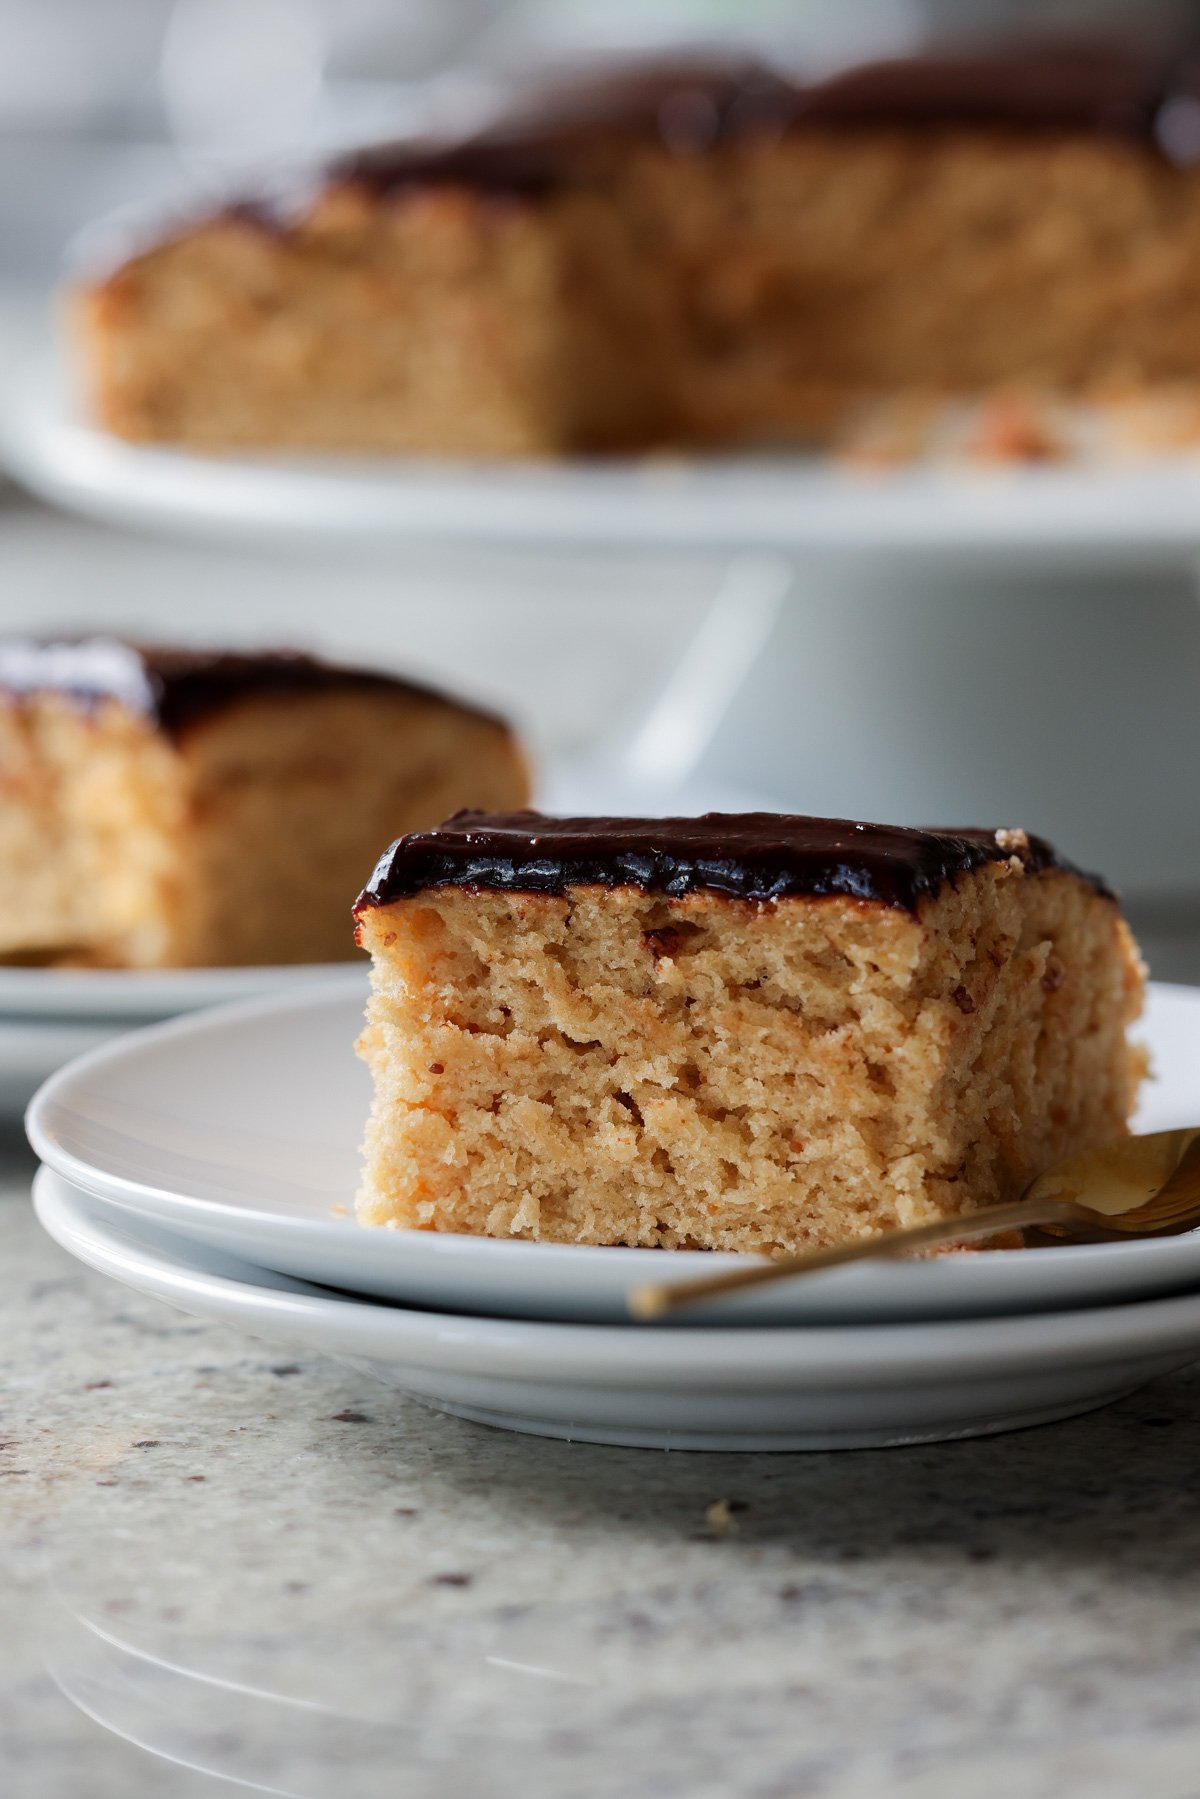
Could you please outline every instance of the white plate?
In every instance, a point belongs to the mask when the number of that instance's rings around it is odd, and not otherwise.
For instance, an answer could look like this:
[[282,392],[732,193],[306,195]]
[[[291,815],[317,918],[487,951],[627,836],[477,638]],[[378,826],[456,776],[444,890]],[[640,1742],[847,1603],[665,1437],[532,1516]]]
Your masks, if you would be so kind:
[[120,1025],[102,1024],[94,1021],[72,1022],[54,1019],[34,1020],[0,1018],[0,1117],[9,1120],[18,1119],[34,1094],[50,1075],[71,1061],[109,1041],[123,1029]]
[[991,469],[922,464],[882,471],[857,471],[828,458],[795,454],[515,463],[195,454],[128,444],[90,426],[78,408],[58,350],[44,324],[12,370],[0,417],[0,449],[12,474],[49,501],[111,521],[218,535],[253,535],[294,544],[299,535],[382,540],[447,538],[577,545],[585,542],[683,548],[743,545],[883,553],[901,549],[962,552],[1065,551],[1101,563],[1117,547],[1129,551],[1200,545],[1200,458],[1182,455]]
[[[370,1082],[352,1047],[361,1022],[362,986],[354,979],[342,989],[267,1001],[162,1025],[127,1037],[52,1077],[30,1108],[27,1127],[37,1155],[76,1186],[107,1202],[130,1208],[192,1238],[281,1272],[358,1292],[424,1305],[518,1316],[622,1321],[629,1287],[646,1278],[683,1279],[741,1259],[733,1256],[513,1242],[447,1234],[359,1228],[351,1217],[360,1141]],[[1200,1232],[1156,1242],[983,1253],[845,1269],[730,1300],[705,1315],[725,1323],[974,1316],[1130,1298],[1200,1284]],[[1154,987],[1146,1027],[1159,1076],[1138,1119],[1142,1129],[1163,1128],[1200,1121],[1200,989]]]
[[[136,970],[0,967],[0,1016],[28,1019],[126,1019],[149,1022],[244,999],[309,987],[315,982],[343,982],[356,965],[344,963]],[[365,988],[365,966],[359,965],[359,977]]]
[[535,1323],[412,1310],[336,1295],[253,1268],[99,1204],[44,1169],[34,1184],[39,1219],[60,1245],[95,1269],[193,1314],[233,1325],[292,1349],[332,1354],[437,1407],[478,1422],[544,1435],[646,1447],[745,1450],[887,1446],[991,1433],[1088,1411],[1200,1356],[1200,1293],[1106,1308],[964,1322],[837,1327],[658,1331],[644,1327]]

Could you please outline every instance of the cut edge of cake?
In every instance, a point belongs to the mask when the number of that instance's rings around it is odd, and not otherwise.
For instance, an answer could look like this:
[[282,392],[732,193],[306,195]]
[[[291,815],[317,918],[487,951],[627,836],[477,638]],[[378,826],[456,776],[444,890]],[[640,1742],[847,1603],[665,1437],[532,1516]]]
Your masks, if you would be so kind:
[[375,1079],[358,1213],[363,1223],[552,1241],[790,1253],[1014,1199],[1046,1165],[1125,1131],[1145,1059],[1125,1036],[1142,1003],[1144,969],[1113,895],[1022,832],[931,833],[766,815],[688,820],[556,821],[527,814],[498,819],[468,815],[391,846],[358,904],[359,939],[373,956],[373,988],[360,1049]]
[[[1170,123],[1193,98],[1190,50],[1042,37],[857,65],[806,83],[742,64],[621,69],[584,92],[545,93],[457,142],[378,145],[148,230],[79,271],[66,308],[90,405],[104,428],[126,438],[214,448],[265,447],[503,457],[748,444],[845,444],[858,456],[893,454],[911,407],[1001,397],[973,454],[1056,455],[1059,430],[1012,428],[1013,407],[1111,398],[1119,417],[1133,400],[1158,397],[1193,430],[1200,381],[1191,303],[1200,256],[1200,180]],[[881,405],[892,428],[863,424]]]
[[297,652],[242,652],[155,647],[109,638],[50,640],[0,638],[0,755],[5,771],[0,817],[0,959],[124,967],[158,967],[339,960],[356,954],[346,914],[365,856],[385,833],[429,825],[456,804],[522,801],[529,794],[525,758],[509,726],[491,714],[383,672],[340,667]]

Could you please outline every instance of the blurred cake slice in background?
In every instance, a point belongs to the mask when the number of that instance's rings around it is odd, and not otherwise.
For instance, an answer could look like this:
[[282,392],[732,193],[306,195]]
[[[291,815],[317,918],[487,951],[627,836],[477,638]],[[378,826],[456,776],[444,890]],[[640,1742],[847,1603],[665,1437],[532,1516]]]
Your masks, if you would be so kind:
[[105,428],[129,439],[184,444],[500,456],[772,442],[834,442],[879,402],[977,399],[995,391],[1076,398],[1200,388],[1195,299],[1200,283],[1200,80],[1193,57],[1122,43],[1031,38],[852,66],[805,82],[752,66],[643,66],[543,89],[466,141],[378,146],[124,241],[79,279],[71,307],[92,407]]
[[0,957],[32,961],[67,961],[142,968],[338,960],[355,954],[348,912],[366,864],[389,834],[429,826],[459,804],[520,805],[527,797],[526,763],[509,727],[487,713],[380,672],[343,668],[290,652],[241,653],[158,648],[99,637],[77,641],[0,640]]
[[392,845],[357,903],[360,937],[373,956],[373,990],[360,1049],[375,1077],[358,1214],[363,1223],[575,1243],[792,1252],[1016,1199],[1032,1177],[1061,1158],[1124,1134],[1144,1064],[1125,1032],[1141,1008],[1144,972],[1117,903],[1101,882],[1062,863],[1047,843],[1018,831],[936,832],[771,814],[662,819],[555,819],[527,813],[499,818],[469,813]]

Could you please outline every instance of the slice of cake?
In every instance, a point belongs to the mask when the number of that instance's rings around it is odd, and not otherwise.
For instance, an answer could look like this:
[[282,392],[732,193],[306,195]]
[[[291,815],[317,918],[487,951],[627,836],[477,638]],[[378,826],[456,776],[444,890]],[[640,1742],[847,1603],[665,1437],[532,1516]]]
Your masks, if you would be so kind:
[[1200,277],[1200,182],[1195,123],[1200,91],[1190,46],[1174,54],[1144,34],[1141,45],[1026,39],[865,64],[804,81],[753,67],[645,67],[527,98],[467,141],[378,146],[121,241],[74,284],[71,310],[94,411],[104,427],[127,438],[221,448],[238,445],[500,456],[783,441],[829,441],[875,407],[1017,393],[1045,399],[1200,392],[1200,337],[1193,322]]
[[1060,1157],[1124,1132],[1143,1066],[1125,1031],[1142,1006],[1143,970],[1114,896],[1021,831],[932,832],[763,813],[672,819],[553,819],[526,812],[500,816],[466,813],[390,846],[356,905],[360,941],[373,955],[373,991],[360,1050],[375,1076],[359,1217],[366,1223],[568,1242],[789,1252],[1016,1198],[1032,1176]]
[[509,728],[490,715],[382,673],[340,668],[293,652],[242,654],[145,647],[111,639],[69,642],[0,639],[0,957],[143,967],[321,961],[354,955],[347,911],[364,865],[386,835],[430,825],[457,804],[520,805],[528,796],[525,762]]

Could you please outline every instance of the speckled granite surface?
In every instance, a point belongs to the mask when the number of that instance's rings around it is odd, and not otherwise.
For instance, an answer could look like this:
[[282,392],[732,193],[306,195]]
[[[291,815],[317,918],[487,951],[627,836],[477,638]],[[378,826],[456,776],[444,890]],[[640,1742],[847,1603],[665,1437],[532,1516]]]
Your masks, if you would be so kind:
[[1162,1381],[1101,1415],[1016,1436],[906,1452],[760,1458],[626,1452],[504,1436],[431,1414],[327,1362],[287,1359],[234,1334],[185,1319],[83,1271],[40,1234],[26,1203],[32,1162],[11,1137],[0,1149],[0,1580],[0,1790],[6,1799],[191,1799],[232,1781],[310,1799],[388,1794],[545,1799],[877,1799],[1117,1799],[1135,1793],[1189,1799],[1200,1793],[1200,1370]]

